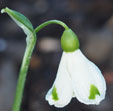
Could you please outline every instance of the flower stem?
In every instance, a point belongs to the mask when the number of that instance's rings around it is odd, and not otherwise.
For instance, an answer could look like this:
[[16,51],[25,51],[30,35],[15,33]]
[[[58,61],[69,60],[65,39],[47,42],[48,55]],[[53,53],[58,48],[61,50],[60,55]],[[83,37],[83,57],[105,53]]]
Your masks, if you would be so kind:
[[17,84],[16,93],[13,106],[13,111],[20,111],[20,107],[21,105],[23,92],[25,84],[27,73],[30,62],[31,57],[34,47],[36,43],[36,33],[40,30],[46,26],[50,24],[58,24],[62,26],[66,29],[68,29],[68,26],[64,23],[62,21],[56,20],[52,20],[45,22],[40,25],[35,29],[33,37],[29,38],[27,38],[28,42],[27,40],[27,45],[24,55],[20,71],[19,76],[18,82]]
[[65,29],[69,29],[69,28],[64,22],[57,20],[50,20],[48,21],[43,23],[35,28],[35,31],[36,33],[40,30],[46,26],[50,24],[58,24],[65,28]]
[[36,42],[36,37],[32,37],[32,41],[31,39],[28,45],[28,42],[27,45],[24,56],[20,71],[19,77],[17,85],[15,98],[13,106],[13,111],[20,111],[20,107],[22,99],[22,96],[25,84],[27,73],[30,61],[31,56]]

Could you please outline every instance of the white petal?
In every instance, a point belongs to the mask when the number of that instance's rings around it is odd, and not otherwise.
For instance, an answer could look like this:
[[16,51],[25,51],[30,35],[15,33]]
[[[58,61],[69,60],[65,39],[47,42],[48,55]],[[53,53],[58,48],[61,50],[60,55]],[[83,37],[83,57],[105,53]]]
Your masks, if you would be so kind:
[[[63,107],[68,104],[71,100],[73,96],[73,93],[71,85],[71,81],[69,75],[67,71],[66,64],[66,58],[65,53],[63,53],[60,64],[58,70],[57,74],[56,79],[52,87],[48,92],[46,96],[46,100],[48,101],[50,105],[53,105],[57,107]],[[58,97],[58,100],[54,100],[53,98],[52,91],[55,86]]]
[[[93,63],[86,58],[79,49],[74,52],[72,53],[66,53],[67,59],[67,65],[68,71],[71,77],[72,81],[73,90],[77,99],[81,102],[87,104],[99,104],[101,100],[103,100],[105,98],[106,84],[104,79],[98,67]],[[88,98],[90,94],[90,87],[92,84],[96,86],[100,93],[100,96],[98,95],[97,94],[95,99],[90,99]]]

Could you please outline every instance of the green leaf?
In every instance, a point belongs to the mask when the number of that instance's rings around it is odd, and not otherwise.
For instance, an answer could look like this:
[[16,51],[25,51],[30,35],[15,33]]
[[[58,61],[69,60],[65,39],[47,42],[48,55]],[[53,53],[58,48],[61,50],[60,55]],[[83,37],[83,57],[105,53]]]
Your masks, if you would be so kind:
[[26,35],[31,34],[33,31],[34,33],[34,31],[33,27],[31,23],[25,16],[18,12],[13,10],[6,7],[7,8],[2,9],[1,12],[2,13],[6,13],[16,22],[18,26],[22,28]]
[[89,99],[95,99],[96,95],[99,95],[100,97],[100,93],[97,87],[96,86],[92,84],[90,87],[90,92]]
[[52,92],[52,96],[55,101],[59,100],[56,87],[54,85]]

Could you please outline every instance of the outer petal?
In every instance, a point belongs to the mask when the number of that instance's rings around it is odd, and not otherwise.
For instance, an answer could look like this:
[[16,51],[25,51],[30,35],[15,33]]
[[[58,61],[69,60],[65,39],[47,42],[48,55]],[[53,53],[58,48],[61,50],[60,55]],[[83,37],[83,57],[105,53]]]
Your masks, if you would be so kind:
[[[73,93],[70,79],[69,75],[67,71],[66,64],[66,57],[64,53],[63,53],[60,64],[58,70],[57,74],[56,79],[52,87],[48,92],[46,96],[46,100],[48,101],[50,105],[53,105],[57,107],[63,107],[69,103],[70,102],[73,95]],[[55,95],[52,94],[55,93]]]
[[[71,77],[72,81],[73,90],[76,97],[80,102],[87,104],[99,104],[101,100],[103,100],[105,98],[106,84],[104,79],[101,73],[101,72],[97,66],[86,58],[79,49],[74,52],[72,53],[66,53],[67,59],[67,65],[68,71]],[[94,99],[90,99],[88,98],[90,94],[90,89],[91,85],[95,85],[98,90],[100,94],[101,95],[96,95],[96,98]]]

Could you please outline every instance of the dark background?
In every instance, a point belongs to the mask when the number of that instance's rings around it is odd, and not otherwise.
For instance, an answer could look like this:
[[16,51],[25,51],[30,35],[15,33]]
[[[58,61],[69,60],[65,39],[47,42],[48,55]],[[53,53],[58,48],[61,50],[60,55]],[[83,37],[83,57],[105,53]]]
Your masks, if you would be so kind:
[[[61,57],[62,51],[60,44],[60,38],[64,29],[60,26],[56,25],[50,25],[40,31],[37,35],[37,44],[34,50],[31,61],[26,82],[21,110],[22,111],[113,111],[113,15],[113,0],[0,0],[0,10],[6,6],[12,9],[16,10],[20,12],[29,18],[35,28],[38,25],[48,20],[55,19],[61,20],[65,22],[78,36],[80,41],[80,48],[85,55],[92,61],[97,64],[102,71],[107,83],[107,89],[106,98],[98,106],[94,105],[85,105],[76,100],[76,98],[72,99],[71,103],[65,107],[60,109],[54,107],[49,105],[45,100],[45,96],[47,92],[51,86],[55,78],[59,62]],[[0,14],[0,111],[11,111],[11,107],[13,102],[18,75],[22,60],[26,44],[25,39],[25,35],[21,29],[11,20],[7,14]]]

